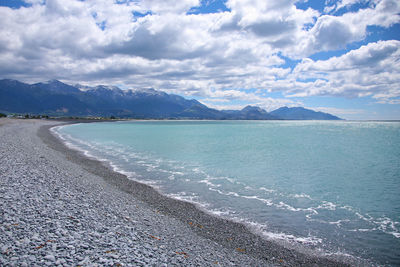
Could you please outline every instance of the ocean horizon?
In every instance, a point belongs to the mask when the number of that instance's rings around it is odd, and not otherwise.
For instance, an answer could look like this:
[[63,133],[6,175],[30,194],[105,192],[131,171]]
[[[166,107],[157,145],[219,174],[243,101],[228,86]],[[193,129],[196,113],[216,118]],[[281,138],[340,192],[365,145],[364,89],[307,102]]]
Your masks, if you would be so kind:
[[310,250],[325,255],[335,255],[368,261],[380,265],[396,265],[400,264],[400,180],[400,122],[320,121],[125,121],[118,122],[85,123],[54,127],[53,131],[71,148],[77,149],[86,155],[109,164],[114,170],[124,174],[130,179],[150,185],[167,196],[196,204],[199,208],[216,215],[243,223],[256,233],[268,239],[305,251]]

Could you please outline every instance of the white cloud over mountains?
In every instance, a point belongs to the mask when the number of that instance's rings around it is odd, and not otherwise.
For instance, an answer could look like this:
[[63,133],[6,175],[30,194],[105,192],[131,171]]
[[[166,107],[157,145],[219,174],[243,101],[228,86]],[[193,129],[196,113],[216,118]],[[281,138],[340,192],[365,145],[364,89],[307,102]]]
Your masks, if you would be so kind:
[[[0,6],[0,77],[32,81],[57,78],[72,83],[113,84],[136,88],[150,87],[180,94],[200,96],[214,101],[216,107],[222,103],[218,99],[242,100],[268,107],[278,104],[300,104],[291,98],[322,95],[345,97],[357,97],[370,96],[383,103],[395,103],[400,95],[400,41],[381,41],[367,44],[337,57],[332,57],[325,60],[313,60],[307,58],[318,52],[345,49],[348,44],[364,40],[368,35],[368,26],[387,28],[400,21],[400,3],[396,0],[354,0],[328,1],[324,12],[309,8],[305,10],[296,8],[296,0],[226,0],[227,11],[203,14],[193,14],[189,11],[202,5],[201,0],[137,0],[133,1],[91,0],[82,1],[74,0],[26,0],[32,6],[15,9]],[[285,58],[301,60],[293,70],[285,64]],[[268,92],[280,92],[288,98],[269,98]],[[363,4],[367,6],[356,11],[346,11],[356,4]],[[335,13],[345,10],[340,16]]]
[[292,87],[286,91],[293,90],[293,95],[301,96],[318,95],[331,95],[353,97],[371,96],[377,99],[381,102],[388,102],[390,99],[400,97],[400,91],[398,86],[400,83],[400,41],[391,40],[393,41],[382,41],[375,43],[371,43],[356,50],[351,51],[339,57],[333,57],[327,60],[321,61],[315,61],[308,59],[303,60],[294,70],[292,75],[303,80],[313,78],[317,81],[306,83],[306,87],[302,85],[297,89]]

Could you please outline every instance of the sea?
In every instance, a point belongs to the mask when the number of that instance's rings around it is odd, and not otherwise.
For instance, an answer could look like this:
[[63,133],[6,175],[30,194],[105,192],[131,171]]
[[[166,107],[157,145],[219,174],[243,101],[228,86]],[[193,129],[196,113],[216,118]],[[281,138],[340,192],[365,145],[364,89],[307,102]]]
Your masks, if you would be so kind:
[[212,214],[246,224],[251,231],[289,247],[320,254],[347,258],[357,262],[383,266],[400,266],[400,122],[316,121],[122,121],[76,124],[56,127],[52,129],[70,147],[108,164],[116,171],[124,174],[130,179],[150,185],[163,194],[178,199],[194,203],[201,209]]

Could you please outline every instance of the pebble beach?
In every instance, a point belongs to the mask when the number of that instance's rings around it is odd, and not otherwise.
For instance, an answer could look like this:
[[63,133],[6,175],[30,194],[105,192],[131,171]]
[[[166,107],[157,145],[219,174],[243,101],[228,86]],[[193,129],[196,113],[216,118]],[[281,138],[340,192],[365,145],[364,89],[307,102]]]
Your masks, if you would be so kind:
[[0,266],[185,266],[348,266],[337,260],[300,252],[264,239],[248,230],[244,225],[211,215],[199,209],[195,205],[166,197],[150,187],[127,179],[124,175],[114,172],[103,163],[86,157],[73,150],[68,149],[61,141],[50,132],[51,127],[65,122],[34,120],[0,119]]

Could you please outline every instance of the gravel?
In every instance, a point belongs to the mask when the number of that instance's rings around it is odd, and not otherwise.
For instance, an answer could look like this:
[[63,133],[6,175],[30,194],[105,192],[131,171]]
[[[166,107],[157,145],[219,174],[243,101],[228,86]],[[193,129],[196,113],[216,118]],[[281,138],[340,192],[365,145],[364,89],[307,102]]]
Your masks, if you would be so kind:
[[56,138],[49,133],[49,127],[62,123],[57,121],[0,119],[0,266],[180,266],[341,266],[345,264],[333,260],[300,253],[283,247],[263,239],[247,230],[245,226],[216,217],[199,210],[192,204],[168,198],[158,193],[150,187],[129,180],[123,175],[113,172],[109,168],[94,160],[88,159],[76,152],[68,149]]

